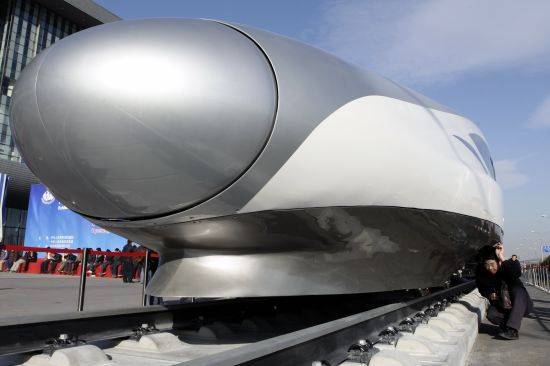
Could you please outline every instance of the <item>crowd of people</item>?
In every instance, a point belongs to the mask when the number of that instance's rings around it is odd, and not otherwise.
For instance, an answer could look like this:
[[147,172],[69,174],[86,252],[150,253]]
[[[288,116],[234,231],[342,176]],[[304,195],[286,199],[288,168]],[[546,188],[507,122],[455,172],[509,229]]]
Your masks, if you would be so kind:
[[0,252],[0,271],[9,272],[18,272],[23,265],[23,272],[28,270],[29,263],[37,261],[37,253],[32,251],[26,251],[6,250],[2,249]]
[[[104,277],[107,273],[107,269],[109,269],[112,277],[121,278],[124,283],[132,283],[134,278],[138,273],[142,279],[146,249],[142,246],[134,246],[131,241],[128,241],[121,251],[119,248],[115,248],[113,253],[108,248],[105,253],[112,253],[115,255],[103,254],[92,254],[88,259],[87,273],[94,277],[99,267],[99,276]],[[158,265],[158,258],[150,256],[148,268],[150,274],[155,272]],[[141,256],[125,256],[130,253],[141,253]],[[96,251],[101,251],[101,248],[96,248]]]
[[[101,254],[91,253],[88,258],[86,272],[93,277],[97,274],[101,277],[106,276],[108,269],[112,278],[122,278],[124,283],[132,283],[134,278],[138,275],[142,280],[145,255],[147,249],[138,245],[134,245],[131,241],[127,241],[122,250],[115,248],[113,252],[109,249]],[[83,251],[78,247],[76,253],[70,252],[62,253],[48,247],[44,258],[40,264],[40,273],[45,274],[53,274],[57,273],[67,275],[75,275],[83,259]],[[0,271],[7,272],[27,272],[30,263],[38,261],[38,256],[36,252],[32,251],[27,251],[7,250],[0,247]],[[150,276],[155,272],[158,265],[158,258],[152,255],[149,260],[148,271]],[[102,252],[102,248],[97,247],[94,252]],[[133,255],[130,253],[142,253],[143,255]]]

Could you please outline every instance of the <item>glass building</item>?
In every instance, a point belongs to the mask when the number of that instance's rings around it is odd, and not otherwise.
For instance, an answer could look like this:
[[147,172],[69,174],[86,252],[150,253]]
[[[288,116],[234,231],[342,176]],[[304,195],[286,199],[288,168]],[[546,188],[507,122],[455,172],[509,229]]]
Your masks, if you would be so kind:
[[16,80],[24,67],[41,51],[60,39],[85,28],[121,19],[89,0],[0,0],[0,172],[6,173],[9,177],[6,201],[7,210],[4,226],[4,243],[17,244],[23,241],[30,184],[39,182],[21,161],[21,158],[13,141],[9,124],[9,112],[11,97]]

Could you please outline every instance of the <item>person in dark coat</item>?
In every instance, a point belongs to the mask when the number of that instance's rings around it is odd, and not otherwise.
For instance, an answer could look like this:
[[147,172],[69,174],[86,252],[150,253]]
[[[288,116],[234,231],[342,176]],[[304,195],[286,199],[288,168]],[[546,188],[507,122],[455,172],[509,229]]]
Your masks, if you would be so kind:
[[[90,258],[88,268],[88,273],[90,273],[92,277],[95,277],[96,268],[101,265],[104,261],[105,257],[102,253],[97,255],[91,255]],[[96,248],[96,251],[100,252],[101,248],[97,247],[99,248]]]
[[[151,254],[149,261],[149,266],[148,282],[152,279],[155,273],[158,268],[159,260],[157,253],[153,253],[156,255]],[[149,296],[149,304],[152,305],[157,305],[155,304],[161,305],[163,301],[162,297],[158,297],[150,295]]]
[[[110,265],[111,272],[111,276],[116,279],[119,275],[119,266],[121,263],[121,258],[123,257],[117,256],[112,256],[112,261]],[[115,251],[113,251],[117,254],[120,254],[120,250],[119,248],[115,248]]]
[[[133,258],[128,256],[123,256],[121,257],[123,276],[123,283],[132,283],[132,279],[134,270],[133,262]],[[124,253],[134,253],[135,248],[129,239],[121,251]]]
[[67,253],[65,256],[64,260],[59,270],[60,274],[72,274],[74,265],[75,262],[77,257],[72,253]]
[[62,260],[62,255],[58,253],[55,253],[50,264],[49,272],[54,275],[58,262],[59,264]]
[[[48,273],[50,264],[53,260],[54,256],[54,253],[50,251],[48,251],[45,258],[41,264],[40,267],[40,273],[45,274],[43,273]],[[48,250],[51,247],[47,247]]]
[[29,251],[31,252],[26,252],[25,259],[26,259],[23,271],[26,272],[28,271],[29,265],[32,261],[32,263],[37,262],[38,258],[37,257],[37,253],[34,251]]
[[[487,298],[491,305],[488,310],[487,317],[491,322],[500,326],[501,330],[499,337],[510,340],[518,339],[522,320],[523,317],[533,311],[533,304],[528,293],[520,279],[521,273],[521,266],[519,261],[513,259],[505,260],[502,244],[498,243],[481,249],[482,262],[476,273],[476,282],[481,295]],[[506,306],[506,301],[507,295],[503,289],[507,288],[509,294],[510,306]]]
[[111,253],[110,249],[105,250],[108,254],[106,254],[104,259],[101,265],[100,270],[100,276],[103,277],[105,276],[107,268],[108,266],[110,269],[112,273],[113,271],[113,265],[114,257],[110,255],[109,254]]
[[73,265],[72,265],[69,273],[70,275],[74,275],[78,270],[78,266],[82,263],[83,256],[83,252],[81,248],[77,248],[78,253],[77,251]]
[[141,284],[144,280],[144,273],[141,272],[143,272],[144,264],[145,257],[147,250],[146,248],[140,245],[138,245],[138,246],[134,248],[134,252],[142,254],[142,256],[135,257],[131,258],[133,259],[133,277],[137,275],[140,279]]
[[[89,254],[87,262],[87,266],[86,273],[91,275],[94,274],[92,270],[92,266],[95,265],[96,259],[97,259],[97,255],[95,254]],[[95,270],[95,267],[94,268]]]

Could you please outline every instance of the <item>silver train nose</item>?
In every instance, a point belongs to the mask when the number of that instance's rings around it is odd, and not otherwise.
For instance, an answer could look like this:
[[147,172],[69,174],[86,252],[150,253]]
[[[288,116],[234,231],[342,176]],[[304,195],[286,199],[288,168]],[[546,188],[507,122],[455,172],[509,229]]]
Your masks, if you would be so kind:
[[272,130],[277,106],[276,83],[268,60],[254,42],[234,29],[212,21],[196,20],[157,20],[117,22],[85,30],[58,42],[45,51],[24,70],[15,88],[11,116],[13,134],[24,160],[32,171],[62,202],[75,211],[96,218],[127,219],[159,216],[187,208],[206,200],[230,185],[249,167],[261,152]]

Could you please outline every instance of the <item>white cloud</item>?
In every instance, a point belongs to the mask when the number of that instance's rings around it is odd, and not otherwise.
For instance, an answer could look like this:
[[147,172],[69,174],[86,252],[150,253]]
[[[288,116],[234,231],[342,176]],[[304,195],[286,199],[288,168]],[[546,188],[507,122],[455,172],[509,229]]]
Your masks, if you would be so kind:
[[535,110],[529,120],[529,126],[535,128],[550,127],[550,96],[549,94]]
[[518,166],[518,161],[516,160],[505,159],[494,162],[497,180],[503,189],[510,189],[519,187],[524,185],[529,182],[529,177],[519,171]]
[[427,1],[391,0],[375,0],[371,1],[345,0],[327,3],[322,9],[321,22],[315,33],[307,32],[310,41],[349,60],[400,81],[415,84],[426,84],[451,80],[467,72],[508,67],[520,67],[532,70],[549,69],[550,59],[550,0],[519,1],[515,0],[431,0]]

